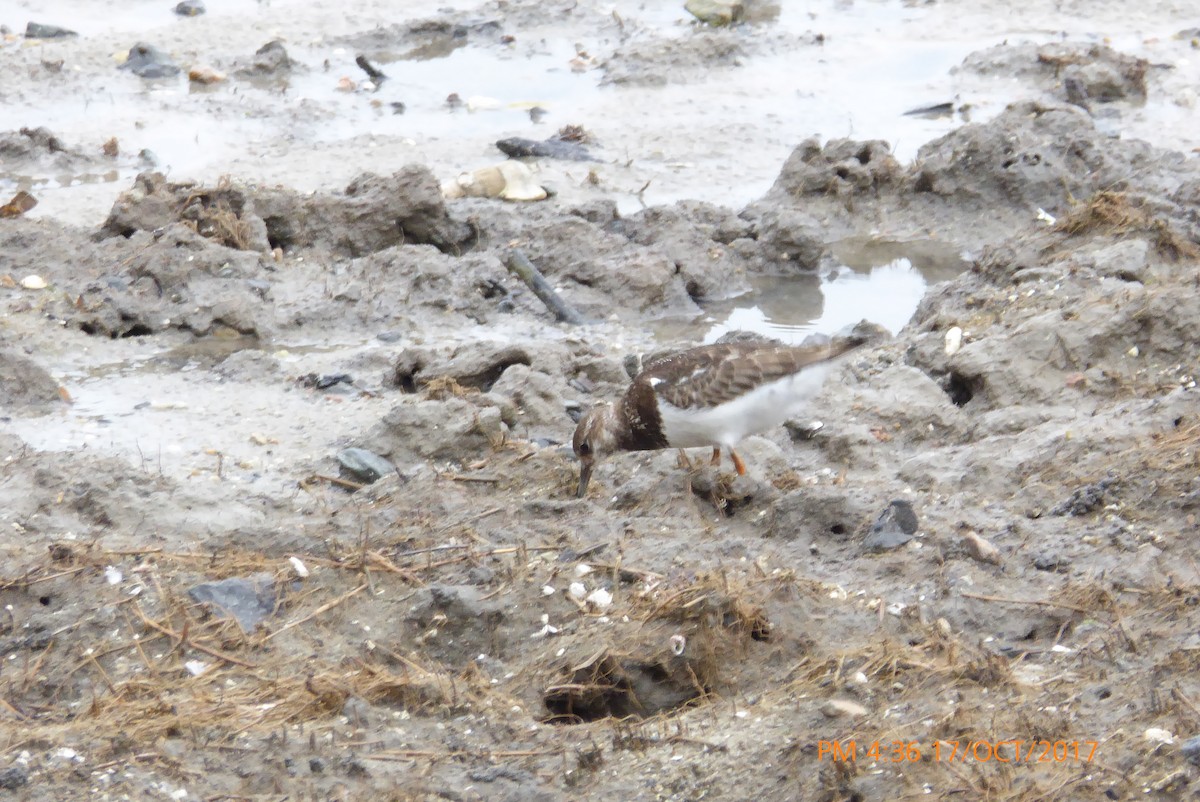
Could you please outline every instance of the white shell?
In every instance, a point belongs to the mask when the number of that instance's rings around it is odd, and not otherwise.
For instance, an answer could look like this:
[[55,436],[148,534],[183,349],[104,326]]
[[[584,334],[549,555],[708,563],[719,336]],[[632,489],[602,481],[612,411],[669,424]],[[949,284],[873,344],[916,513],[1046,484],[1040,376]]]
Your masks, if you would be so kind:
[[945,336],[944,351],[947,356],[951,356],[958,352],[961,347],[963,338],[963,331],[959,326],[954,326],[947,330]]
[[21,287],[32,290],[38,290],[45,289],[48,285],[46,281],[42,277],[35,275],[29,275],[20,280]]
[[508,160],[497,165],[478,169],[469,173],[462,173],[457,178],[442,185],[442,193],[445,198],[482,197],[500,198],[506,200],[541,200],[546,198],[548,193],[534,179],[532,171],[524,163],[512,160]]

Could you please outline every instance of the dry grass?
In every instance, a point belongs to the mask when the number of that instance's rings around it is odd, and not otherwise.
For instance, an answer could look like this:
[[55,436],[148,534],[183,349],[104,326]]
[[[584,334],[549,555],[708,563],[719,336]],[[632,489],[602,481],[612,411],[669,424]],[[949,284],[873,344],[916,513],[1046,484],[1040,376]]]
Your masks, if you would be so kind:
[[1200,247],[1175,230],[1167,221],[1154,217],[1143,200],[1125,193],[1105,190],[1095,194],[1085,203],[1078,204],[1055,224],[1054,229],[1072,236],[1096,233],[1126,237],[1136,233],[1149,235],[1159,254],[1168,259],[1175,261],[1200,258]]

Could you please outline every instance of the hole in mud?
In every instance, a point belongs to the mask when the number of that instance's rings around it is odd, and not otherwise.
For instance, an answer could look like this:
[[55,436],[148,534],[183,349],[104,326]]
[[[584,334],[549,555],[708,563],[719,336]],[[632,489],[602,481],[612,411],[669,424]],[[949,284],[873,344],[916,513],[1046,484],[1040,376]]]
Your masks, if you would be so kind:
[[952,403],[961,408],[971,401],[978,391],[982,389],[982,382],[977,378],[966,377],[957,372],[951,372],[946,379],[944,388]]
[[690,280],[686,282],[685,289],[689,297],[698,304],[704,300],[705,294],[702,288],[698,282],[694,280]]
[[849,170],[844,167],[840,167],[835,170],[836,176],[841,179],[845,180],[849,178]]
[[[143,324],[135,324],[120,334],[120,338],[126,338],[146,336],[153,334],[153,331],[147,326]],[[116,337],[114,333],[114,340]]]
[[856,155],[855,157],[861,164],[865,165],[870,163],[871,158],[870,147],[863,147]]
[[698,686],[686,663],[680,662],[678,666],[622,659],[608,654],[568,673],[565,682],[547,687],[542,698],[549,714],[547,721],[558,724],[578,724],[609,718],[644,717],[683,706],[707,692]]
[[43,606],[49,606],[52,601],[52,596],[44,595],[39,597],[38,602]]
[[841,524],[833,524],[829,529],[830,532],[835,535],[841,535],[845,534],[846,530],[845,526]]
[[281,216],[268,216],[263,219],[267,232],[268,243],[273,248],[279,248],[285,250],[291,249],[295,240],[294,230],[289,219]]

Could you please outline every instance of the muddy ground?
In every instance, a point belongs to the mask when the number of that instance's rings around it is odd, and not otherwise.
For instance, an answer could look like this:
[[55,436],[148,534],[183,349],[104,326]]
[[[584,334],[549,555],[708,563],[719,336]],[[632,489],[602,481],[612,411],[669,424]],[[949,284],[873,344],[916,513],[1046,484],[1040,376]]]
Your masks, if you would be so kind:
[[[1200,573],[1194,536],[1200,504],[1200,424],[1195,386],[1200,325],[1200,164],[1179,146],[1194,32],[1173,8],[1139,10],[1172,35],[1129,34],[1125,6],[1091,3],[1030,23],[1030,30],[1076,32],[978,48],[953,73],[1002,83],[1014,102],[968,123],[961,109],[909,159],[882,139],[822,138],[798,128],[763,189],[743,203],[720,191],[630,210],[643,179],[663,178],[662,164],[599,137],[593,168],[530,159],[556,194],[542,202],[442,198],[450,145],[425,143],[431,158],[353,160],[351,141],[295,156],[296,183],[285,181],[287,163],[245,156],[205,178],[97,150],[105,135],[78,125],[39,130],[36,97],[84,92],[112,43],[100,33],[56,43],[52,55],[20,41],[21,15],[0,53],[18,79],[4,90],[29,113],[0,137],[6,188],[48,194],[49,204],[0,222],[0,798],[43,799],[1185,799],[1200,779]],[[580,411],[623,390],[629,357],[695,343],[707,308],[767,281],[829,271],[839,244],[857,238],[902,253],[961,253],[965,271],[932,287],[896,338],[856,353],[801,422],[746,441],[747,478],[680,466],[673,452],[619,455],[599,465],[587,498],[577,499],[569,437]],[[628,84],[689,90],[688,68],[729,76],[797,47],[820,47],[771,8],[732,30],[677,25],[668,39],[636,8],[506,2],[399,20],[350,15],[305,43],[305,52],[365,53],[391,71],[417,48],[506,48],[536,30],[547,51],[602,27],[583,69],[601,71],[614,109]],[[255,48],[271,38],[258,20],[206,52],[235,90],[297,68]],[[588,322],[561,324],[506,266],[521,250]],[[86,183],[75,196],[18,176],[95,175],[114,169],[113,200]],[[764,152],[727,143],[692,166],[709,178]],[[245,91],[246,113],[286,129],[302,111]],[[375,475],[338,464],[350,447],[383,459]],[[932,6],[942,33],[975,17]],[[670,127],[658,146],[693,142],[687,128]],[[620,117],[572,122],[616,134]],[[155,96],[167,116],[180,96]],[[177,59],[188,34],[172,28]],[[295,24],[325,25],[310,9]],[[239,604],[211,596],[233,586]]]

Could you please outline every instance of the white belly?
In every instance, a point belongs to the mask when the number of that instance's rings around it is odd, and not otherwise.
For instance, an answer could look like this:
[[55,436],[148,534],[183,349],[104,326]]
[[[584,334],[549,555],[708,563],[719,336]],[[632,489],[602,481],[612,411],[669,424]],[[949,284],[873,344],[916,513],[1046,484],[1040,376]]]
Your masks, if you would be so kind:
[[694,409],[680,409],[659,398],[659,406],[664,432],[672,447],[683,448],[707,446],[734,448],[745,436],[765,431],[781,424],[798,413],[803,406],[818,394],[836,363],[821,363],[805,369],[799,373],[761,386],[747,394],[719,406]]

